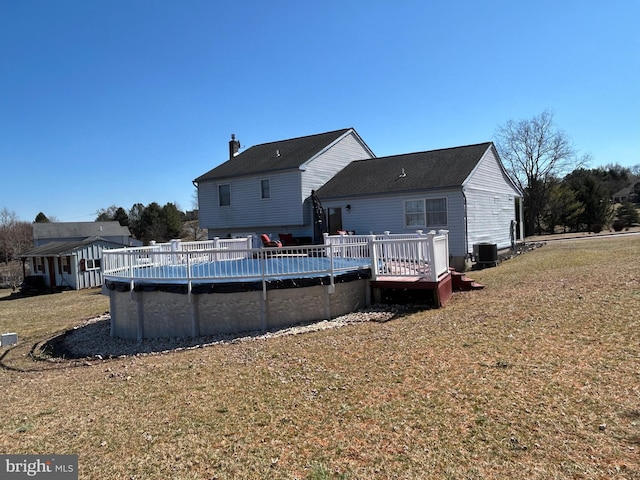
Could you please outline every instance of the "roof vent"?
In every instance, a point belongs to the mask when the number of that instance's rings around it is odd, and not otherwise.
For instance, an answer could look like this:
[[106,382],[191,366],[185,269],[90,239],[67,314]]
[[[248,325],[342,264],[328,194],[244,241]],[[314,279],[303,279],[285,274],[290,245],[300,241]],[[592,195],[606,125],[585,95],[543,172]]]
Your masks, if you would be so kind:
[[399,176],[399,178],[403,178],[407,176],[406,175],[404,168],[402,168],[401,173]]

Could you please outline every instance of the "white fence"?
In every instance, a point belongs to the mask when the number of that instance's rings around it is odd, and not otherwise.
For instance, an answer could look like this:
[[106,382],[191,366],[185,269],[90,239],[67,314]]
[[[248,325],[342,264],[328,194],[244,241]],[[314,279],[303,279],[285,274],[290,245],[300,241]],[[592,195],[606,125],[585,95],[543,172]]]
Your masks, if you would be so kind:
[[106,280],[137,281],[170,282],[217,281],[248,281],[328,275],[333,285],[334,276],[342,272],[370,268],[373,280],[383,276],[404,277],[420,277],[434,282],[449,269],[448,231],[442,230],[437,232],[396,235],[387,232],[383,235],[325,235],[325,244],[275,248],[252,248],[252,238],[230,239],[217,239],[200,242],[183,242],[176,240],[164,244],[108,250],[103,251],[103,275]]

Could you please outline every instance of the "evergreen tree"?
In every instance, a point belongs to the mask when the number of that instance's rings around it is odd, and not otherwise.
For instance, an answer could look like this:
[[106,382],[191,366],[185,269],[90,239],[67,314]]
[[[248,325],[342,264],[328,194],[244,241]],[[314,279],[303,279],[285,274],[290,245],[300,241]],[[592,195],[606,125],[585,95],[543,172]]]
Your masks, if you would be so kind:
[[165,240],[165,235],[166,229],[164,228],[162,216],[162,210],[157,202],[152,202],[144,208],[140,221],[140,228],[142,233],[141,237],[144,242],[148,244],[152,241],[161,242]]
[[577,200],[584,206],[584,210],[577,220],[576,230],[599,231],[603,228],[608,226],[612,218],[613,210],[609,193],[607,188],[601,176],[597,170],[589,170],[582,168],[575,170],[566,177],[565,181],[570,188],[574,191]]
[[129,226],[129,217],[127,213],[122,207],[118,207],[114,215],[113,220],[119,222],[121,226]]
[[556,226],[561,225],[566,232],[567,227],[575,226],[576,221],[584,211],[584,206],[581,202],[577,200],[575,192],[564,182],[555,181],[549,190],[549,200],[545,206],[543,212],[543,220],[549,233],[554,233]]
[[35,223],[50,223],[50,221],[48,217],[42,212],[39,212],[35,218]]
[[637,208],[633,203],[629,202],[623,202],[618,208],[616,212],[616,217],[624,222],[624,226],[631,227],[632,225],[640,222],[640,215]]
[[162,209],[161,219],[164,225],[165,231],[165,240],[176,239],[181,237],[182,230],[181,213],[174,203],[167,203]]

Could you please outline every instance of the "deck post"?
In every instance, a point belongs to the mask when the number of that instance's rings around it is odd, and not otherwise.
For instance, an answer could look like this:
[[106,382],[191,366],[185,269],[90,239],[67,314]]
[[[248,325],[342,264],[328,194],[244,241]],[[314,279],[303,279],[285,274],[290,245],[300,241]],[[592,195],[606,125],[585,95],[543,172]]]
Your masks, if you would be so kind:
[[436,234],[434,230],[428,232],[427,237],[428,235],[428,241],[427,248],[429,258],[429,262],[431,267],[429,270],[431,281],[436,282],[438,277],[437,274],[436,256],[435,249],[434,241]]
[[379,274],[378,267],[378,256],[375,243],[375,235],[367,235],[367,240],[371,264],[372,280],[376,280]]
[[444,236],[445,240],[446,262],[446,271],[449,271],[450,263],[449,239],[448,235],[449,231],[450,230],[442,229],[437,232],[441,235]]

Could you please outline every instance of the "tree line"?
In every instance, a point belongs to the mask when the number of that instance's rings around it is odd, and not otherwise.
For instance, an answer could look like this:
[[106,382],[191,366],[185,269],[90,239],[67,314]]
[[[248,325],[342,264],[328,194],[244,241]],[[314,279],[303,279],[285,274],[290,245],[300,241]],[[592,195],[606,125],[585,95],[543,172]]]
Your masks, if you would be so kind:
[[[565,231],[599,231],[605,228],[624,228],[638,222],[638,211],[634,204],[627,201],[618,206],[613,205],[613,194],[628,186],[640,182],[640,164],[628,168],[615,164],[590,169],[586,167],[591,160],[589,155],[580,155],[567,134],[555,125],[553,112],[546,110],[530,119],[510,120],[496,130],[495,143],[500,156],[509,174],[523,194],[525,235],[541,234],[545,232],[553,233],[559,226]],[[640,187],[636,194],[640,195]]]
[[177,238],[184,238],[195,241],[204,239],[206,236],[204,231],[199,227],[197,210],[186,212],[181,211],[175,204],[170,202],[161,207],[156,201],[145,206],[141,203],[136,203],[128,210],[118,206],[112,205],[104,209],[100,209],[97,213],[96,221],[118,221],[120,225],[128,227],[133,237],[147,244],[152,241],[164,242]]
[[[156,201],[146,205],[135,203],[129,211],[114,205],[97,211],[95,221],[117,221],[122,225],[128,227],[133,237],[142,241],[147,244],[151,241],[165,242],[175,238],[182,238],[195,241],[206,239],[206,232],[199,227],[197,210],[185,212],[181,211],[174,203],[168,203],[161,207]],[[56,217],[49,217],[42,212],[37,214],[33,222],[23,221],[18,218],[15,212],[3,207],[0,211],[0,262],[8,265],[13,261],[18,260],[19,254],[33,248],[33,223],[48,223],[57,221]]]

